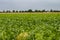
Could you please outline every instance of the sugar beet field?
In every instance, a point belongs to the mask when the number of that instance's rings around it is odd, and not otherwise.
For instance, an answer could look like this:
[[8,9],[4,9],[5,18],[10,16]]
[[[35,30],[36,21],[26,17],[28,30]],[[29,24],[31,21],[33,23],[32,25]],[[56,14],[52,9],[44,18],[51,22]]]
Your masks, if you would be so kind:
[[0,14],[0,40],[60,40],[60,14],[56,13],[58,14],[52,13],[54,14],[38,14],[34,13],[36,14]]

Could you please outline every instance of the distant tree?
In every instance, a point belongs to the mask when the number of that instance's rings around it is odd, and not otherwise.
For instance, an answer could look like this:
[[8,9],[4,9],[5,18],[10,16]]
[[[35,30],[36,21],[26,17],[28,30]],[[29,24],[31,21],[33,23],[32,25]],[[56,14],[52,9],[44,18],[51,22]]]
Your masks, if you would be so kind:
[[20,11],[17,10],[14,12],[18,13]]
[[28,12],[26,9],[25,12]]
[[12,11],[8,10],[7,9],[6,13],[10,13]]
[[25,12],[23,9],[21,12]]
[[4,10],[1,12],[5,13],[7,11]]
[[38,12],[41,12],[39,9]]
[[32,9],[29,9],[28,12],[33,12]]
[[8,10],[5,12],[8,13]]
[[18,11],[21,12],[23,11]]
[[35,10],[35,12],[42,12],[39,10]]
[[60,12],[60,10],[54,10],[54,12]]
[[16,10],[12,10],[13,14],[15,11]]
[[0,13],[2,13],[1,10]]
[[47,12],[44,10],[46,9],[42,10],[42,12]]
[[35,12],[38,12],[38,10],[35,10]]
[[53,12],[52,8],[50,11],[51,12]]

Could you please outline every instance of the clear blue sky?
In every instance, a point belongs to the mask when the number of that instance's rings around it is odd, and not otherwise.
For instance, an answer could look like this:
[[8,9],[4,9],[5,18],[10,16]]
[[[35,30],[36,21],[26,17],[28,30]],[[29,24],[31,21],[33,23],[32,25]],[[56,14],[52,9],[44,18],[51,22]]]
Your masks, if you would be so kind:
[[0,0],[0,10],[14,10],[12,9],[18,10],[22,10],[33,9],[33,10],[38,9],[43,9],[50,10],[48,9],[60,10],[60,0]]

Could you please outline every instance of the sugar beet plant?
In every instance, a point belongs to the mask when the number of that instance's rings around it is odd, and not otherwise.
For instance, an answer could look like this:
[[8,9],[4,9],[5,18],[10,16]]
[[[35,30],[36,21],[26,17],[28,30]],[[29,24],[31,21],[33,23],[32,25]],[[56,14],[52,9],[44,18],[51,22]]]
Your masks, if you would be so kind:
[[0,40],[60,40],[60,14],[0,14]]

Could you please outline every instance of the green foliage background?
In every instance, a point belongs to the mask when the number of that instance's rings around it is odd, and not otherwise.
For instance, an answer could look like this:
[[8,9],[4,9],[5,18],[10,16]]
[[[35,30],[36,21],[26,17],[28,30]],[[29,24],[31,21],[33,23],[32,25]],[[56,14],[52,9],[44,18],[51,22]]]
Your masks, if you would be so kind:
[[0,14],[0,40],[16,40],[17,35],[18,35],[23,32],[28,32],[30,36],[28,40],[60,40],[60,14]]

